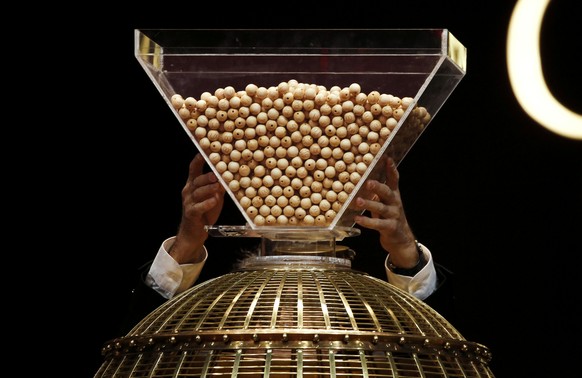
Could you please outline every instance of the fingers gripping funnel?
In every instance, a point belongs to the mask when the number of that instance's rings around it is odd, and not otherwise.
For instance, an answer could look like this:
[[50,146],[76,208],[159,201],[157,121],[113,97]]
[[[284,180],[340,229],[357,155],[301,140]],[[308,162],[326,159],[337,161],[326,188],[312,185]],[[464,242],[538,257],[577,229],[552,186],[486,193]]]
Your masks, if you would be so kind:
[[197,148],[203,155],[246,219],[245,227],[222,228],[218,231],[287,239],[295,237],[313,239],[331,235],[339,239],[354,233],[354,216],[363,212],[351,204],[355,197],[372,198],[363,185],[369,178],[385,182],[385,163],[389,157],[399,164],[466,73],[466,48],[445,29],[351,30],[279,30],[135,30],[135,55]]

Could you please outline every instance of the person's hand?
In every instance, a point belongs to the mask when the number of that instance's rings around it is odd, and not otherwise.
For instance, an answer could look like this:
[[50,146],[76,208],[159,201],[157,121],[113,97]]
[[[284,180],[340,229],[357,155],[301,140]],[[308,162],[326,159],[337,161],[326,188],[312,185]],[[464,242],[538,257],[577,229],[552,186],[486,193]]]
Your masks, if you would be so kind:
[[213,172],[202,174],[205,161],[203,157],[199,152],[192,160],[189,167],[189,175],[185,185],[182,190],[182,217],[175,241],[168,252],[179,264],[201,262],[205,256],[203,246],[208,236],[204,228],[207,225],[213,225],[217,220],[223,207],[225,190]]
[[415,242],[415,237],[406,219],[398,185],[399,179],[399,173],[393,160],[389,157],[386,162],[386,173],[387,177],[385,185],[375,180],[370,180],[365,183],[367,191],[374,194],[370,200],[359,197],[355,199],[355,207],[360,210],[368,210],[371,216],[359,215],[355,217],[355,222],[361,226],[379,231],[380,241],[383,248],[390,253],[391,263],[400,268],[412,268],[418,263],[418,253]]

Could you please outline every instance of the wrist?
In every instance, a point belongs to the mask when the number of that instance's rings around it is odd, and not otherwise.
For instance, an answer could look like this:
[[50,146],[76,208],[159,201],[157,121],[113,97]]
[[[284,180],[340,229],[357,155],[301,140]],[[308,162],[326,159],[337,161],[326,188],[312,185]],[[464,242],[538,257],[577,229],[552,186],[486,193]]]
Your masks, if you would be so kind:
[[173,244],[169,247],[167,251],[170,256],[179,264],[192,264],[200,262],[205,259],[206,255],[203,242],[197,241],[190,242],[190,241],[176,237]]
[[415,265],[411,267],[400,267],[396,265],[392,262],[390,252],[388,255],[387,260],[387,264],[390,271],[396,274],[409,276],[413,276],[417,274],[427,263],[422,246],[415,239],[414,244],[416,249],[417,257],[417,261]]

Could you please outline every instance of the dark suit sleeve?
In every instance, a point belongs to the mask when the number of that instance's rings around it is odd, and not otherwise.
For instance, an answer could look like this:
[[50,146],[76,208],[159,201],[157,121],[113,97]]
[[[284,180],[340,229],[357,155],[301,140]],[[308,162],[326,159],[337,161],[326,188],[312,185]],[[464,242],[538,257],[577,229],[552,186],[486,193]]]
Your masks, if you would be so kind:
[[138,278],[131,295],[124,319],[120,327],[120,334],[125,335],[130,332],[132,328],[136,325],[151,312],[167,301],[163,296],[145,284],[145,278],[150,268],[152,261],[151,261],[139,268]]
[[453,272],[441,265],[435,263],[435,267],[437,274],[437,289],[428,297],[423,301],[446,318],[450,323],[455,324],[456,307],[454,289],[454,276]]

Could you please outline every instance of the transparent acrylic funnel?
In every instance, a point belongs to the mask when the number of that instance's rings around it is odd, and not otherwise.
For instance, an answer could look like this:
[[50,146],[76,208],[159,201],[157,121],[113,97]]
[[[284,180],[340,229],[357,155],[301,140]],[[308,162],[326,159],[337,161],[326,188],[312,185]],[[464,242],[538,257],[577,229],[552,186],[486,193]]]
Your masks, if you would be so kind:
[[466,49],[447,29],[319,30],[135,30],[135,56],[197,148],[203,155],[247,221],[246,226],[219,226],[210,228],[216,233],[232,236],[260,236],[280,240],[333,238],[339,239],[359,233],[354,227],[354,216],[362,213],[349,205],[355,197],[371,198],[364,185],[369,178],[385,182],[385,163],[387,156],[400,163],[466,73]]

